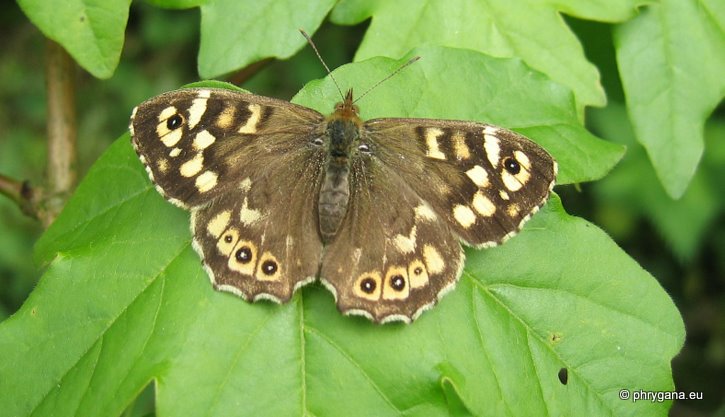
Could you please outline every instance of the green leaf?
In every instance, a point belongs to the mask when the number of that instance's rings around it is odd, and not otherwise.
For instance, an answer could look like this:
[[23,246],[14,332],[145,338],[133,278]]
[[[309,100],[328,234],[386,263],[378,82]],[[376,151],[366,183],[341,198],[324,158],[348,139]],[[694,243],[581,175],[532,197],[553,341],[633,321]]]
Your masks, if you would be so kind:
[[429,0],[374,1],[354,0],[343,0],[333,9],[331,20],[340,24],[354,24],[372,16],[372,21],[354,60],[359,61],[375,56],[401,57],[414,47],[429,44],[471,49],[499,57],[519,57],[532,67],[546,74],[552,79],[572,89],[576,95],[578,109],[588,105],[603,105],[606,99],[599,83],[599,75],[597,69],[587,61],[580,43],[564,22],[557,8],[589,17],[596,13],[601,20],[613,21],[631,15],[637,2],[627,1],[590,3],[586,6],[573,6],[571,2],[544,2],[525,0],[493,0],[484,2]]
[[124,39],[124,32],[128,16],[130,0],[73,0],[50,3],[42,0],[18,0],[18,4],[31,21],[41,30],[45,36],[61,44],[76,61],[82,67],[96,77],[103,79],[111,77],[119,61]]
[[660,180],[671,197],[678,198],[682,196],[692,179],[703,152],[703,126],[705,120],[725,94],[725,3],[718,0],[663,0],[658,4],[650,5],[636,18],[614,30],[618,63],[627,100],[628,109],[638,141],[644,145]]
[[287,58],[291,56],[307,43],[299,31],[299,27],[311,34],[315,31],[334,4],[335,0],[313,0],[302,2],[290,0],[266,0],[252,1],[216,0],[201,5],[201,41],[198,66],[200,75],[204,78],[212,78],[246,66],[268,57]]
[[209,2],[211,0],[146,0],[147,2],[152,4],[158,7],[172,9],[186,9],[200,6]]
[[[52,261],[37,288],[18,312],[0,325],[0,408],[9,415],[99,416],[118,415],[151,380],[157,381],[157,416],[400,415],[412,416],[485,415],[665,415],[671,403],[629,402],[618,399],[619,388],[665,391],[674,390],[669,363],[684,341],[684,327],[676,308],[657,282],[591,223],[566,215],[556,195],[527,225],[520,235],[502,246],[482,251],[468,250],[466,267],[458,287],[412,325],[375,325],[360,317],[345,317],[337,313],[330,293],[317,286],[304,289],[284,305],[246,303],[229,294],[213,291],[190,244],[187,214],[164,201],[155,191],[125,135],[99,159],[55,223],[37,245],[37,258]],[[377,76],[398,63],[380,59],[345,67],[334,73],[341,81],[359,69]],[[309,84],[297,99],[307,104],[331,90],[328,82]],[[569,370],[569,383],[564,387],[556,375],[563,366]],[[490,64],[524,68],[517,61],[495,59]],[[376,90],[367,103],[384,105]],[[422,65],[416,71],[428,74]]]
[[[593,128],[607,138],[627,146],[628,151],[624,159],[607,177],[592,186],[599,200],[599,210],[604,212],[629,213],[646,218],[660,234],[680,260],[689,261],[698,253],[705,235],[714,224],[715,219],[725,206],[725,200],[721,195],[721,185],[715,178],[723,178],[725,162],[724,126],[711,128],[708,142],[708,151],[703,158],[703,162],[684,195],[678,200],[672,200],[661,186],[642,146],[637,143],[624,107],[611,102],[606,109],[599,109],[591,112],[589,120]],[[617,231],[618,225],[622,223],[622,215],[618,215],[611,220],[610,224],[602,224],[606,229]]]
[[[423,58],[378,87],[358,102],[363,119],[382,117],[416,117],[470,120],[492,123],[521,132],[544,146],[559,162],[560,169],[557,183],[562,184],[589,181],[603,177],[617,162],[624,153],[624,147],[600,140],[585,130],[578,121],[573,97],[570,91],[523,64],[520,60],[495,58],[469,50],[429,46],[414,49],[409,55],[417,55]],[[363,92],[391,73],[405,61],[398,62],[387,58],[376,58],[339,68],[333,73],[344,90],[354,85],[356,91]],[[293,100],[326,114],[332,111],[331,103],[340,100],[339,92],[329,78],[322,81],[313,81]]]
[[550,4],[558,10],[563,13],[582,19],[613,23],[626,21],[633,17],[636,13],[637,8],[641,5],[651,3],[656,0],[591,0],[587,1],[575,0],[548,0],[544,2]]

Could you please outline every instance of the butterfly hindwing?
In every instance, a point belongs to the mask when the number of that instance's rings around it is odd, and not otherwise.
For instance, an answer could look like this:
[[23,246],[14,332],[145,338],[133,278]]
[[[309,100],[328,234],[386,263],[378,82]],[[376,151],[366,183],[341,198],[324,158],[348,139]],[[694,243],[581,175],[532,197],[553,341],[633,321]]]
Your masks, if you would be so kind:
[[463,263],[463,253],[457,239],[447,224],[440,219],[427,202],[422,199],[393,171],[374,156],[354,160],[351,172],[351,192],[349,208],[340,231],[326,247],[322,261],[321,280],[334,293],[338,307],[343,313],[363,315],[377,322],[398,321],[409,322],[435,303],[443,292],[453,287],[460,273]]
[[237,294],[250,301],[263,298],[286,303],[297,288],[316,279],[322,250],[316,217],[299,213],[313,213],[317,203],[316,194],[319,187],[320,163],[309,163],[324,156],[314,152],[297,153],[284,164],[271,164],[268,158],[262,157],[257,165],[266,166],[264,170],[254,172],[237,182],[234,189],[203,207],[192,210],[192,226],[195,248],[202,258],[215,288]]

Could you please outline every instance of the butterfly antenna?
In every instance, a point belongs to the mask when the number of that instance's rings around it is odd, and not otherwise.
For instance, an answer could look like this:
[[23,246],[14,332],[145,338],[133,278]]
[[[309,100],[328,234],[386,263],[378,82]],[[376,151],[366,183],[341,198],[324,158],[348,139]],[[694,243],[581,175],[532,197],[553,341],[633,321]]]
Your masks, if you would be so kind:
[[356,99],[352,102],[354,103],[358,101],[381,84],[396,75],[400,72],[405,68],[417,61],[422,57],[416,56],[412,58],[389,75],[376,83]]
[[318,58],[328,73],[328,74],[332,80],[339,92],[341,97],[344,101],[344,96],[338,84],[329,68],[321,56],[319,52],[311,38],[304,30],[300,28],[299,30],[304,37],[310,45],[316,54]]

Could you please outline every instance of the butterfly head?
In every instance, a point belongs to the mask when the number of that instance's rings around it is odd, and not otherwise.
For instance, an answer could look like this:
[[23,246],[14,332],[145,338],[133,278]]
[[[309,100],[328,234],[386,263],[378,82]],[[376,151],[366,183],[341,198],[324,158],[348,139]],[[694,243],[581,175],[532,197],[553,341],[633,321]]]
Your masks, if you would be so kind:
[[336,104],[335,109],[333,116],[335,118],[352,119],[354,120],[359,119],[359,110],[358,106],[354,105],[353,94],[353,90],[349,89],[346,94],[342,102]]

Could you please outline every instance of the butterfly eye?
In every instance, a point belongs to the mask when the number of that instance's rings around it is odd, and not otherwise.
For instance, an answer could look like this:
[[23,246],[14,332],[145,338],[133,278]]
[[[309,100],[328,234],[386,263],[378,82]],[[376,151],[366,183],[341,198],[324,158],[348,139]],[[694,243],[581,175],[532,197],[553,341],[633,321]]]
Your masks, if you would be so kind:
[[324,144],[323,138],[317,137],[312,142],[313,145],[320,146]]
[[370,149],[369,145],[368,145],[364,143],[358,146],[358,150],[361,152],[370,154],[369,153],[371,152]]
[[167,119],[167,128],[170,130],[174,130],[181,126],[183,122],[183,119],[181,115],[177,113]]
[[519,174],[520,170],[520,164],[514,158],[508,157],[503,161],[503,165],[507,172],[508,172],[513,175]]

